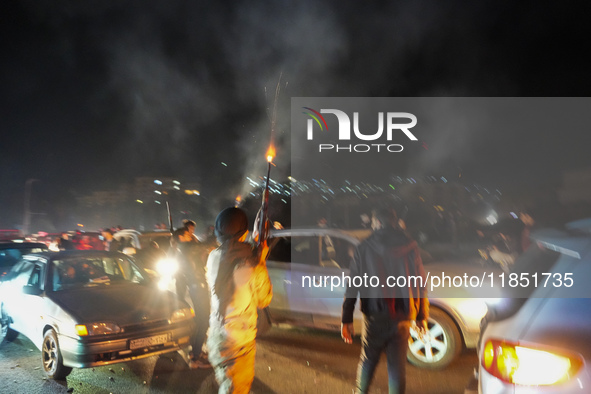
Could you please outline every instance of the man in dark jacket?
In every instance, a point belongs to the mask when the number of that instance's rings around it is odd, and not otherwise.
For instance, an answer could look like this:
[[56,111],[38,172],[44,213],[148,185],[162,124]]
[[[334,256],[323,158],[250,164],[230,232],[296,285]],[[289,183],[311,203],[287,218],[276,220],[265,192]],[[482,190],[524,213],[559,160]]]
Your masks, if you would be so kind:
[[[395,211],[390,208],[373,212],[374,233],[357,247],[350,271],[351,284],[348,284],[343,305],[341,334],[344,341],[351,345],[353,333],[353,314],[356,301],[359,295],[364,319],[364,330],[362,336],[362,349],[357,374],[357,393],[367,393],[382,352],[386,353],[387,358],[390,394],[405,392],[406,357],[410,327],[414,321],[420,337],[426,332],[429,306],[424,281],[425,276],[417,244],[398,225],[398,221]],[[375,280],[359,285],[360,279],[366,277],[379,277],[379,285]],[[404,287],[394,287],[392,283],[401,285],[404,281]],[[392,278],[405,277],[395,282]]]
[[201,251],[201,245],[193,241],[192,235],[186,227],[182,227],[173,232],[171,240],[171,254],[174,255],[179,265],[179,269],[176,276],[176,286],[177,296],[185,301],[187,292],[189,293],[190,303],[195,311],[195,331],[191,338],[191,345],[192,349],[189,355],[191,368],[211,368],[206,353],[202,350],[206,339],[209,321],[210,306],[209,301],[209,290],[205,278],[205,268],[204,263],[200,261]]

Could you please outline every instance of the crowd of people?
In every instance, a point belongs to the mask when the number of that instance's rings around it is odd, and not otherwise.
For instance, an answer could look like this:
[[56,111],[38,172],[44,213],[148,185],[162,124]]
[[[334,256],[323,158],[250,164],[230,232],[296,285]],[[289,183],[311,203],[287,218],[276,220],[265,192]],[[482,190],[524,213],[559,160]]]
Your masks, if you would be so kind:
[[[249,393],[254,377],[258,312],[270,304],[273,292],[265,261],[269,250],[265,239],[254,242],[258,234],[249,237],[247,214],[242,209],[231,207],[220,212],[211,231],[211,237],[201,240],[195,235],[196,223],[191,220],[184,220],[181,226],[173,231],[166,251],[155,241],[136,251],[136,258],[146,265],[152,265],[165,258],[174,259],[180,267],[174,276],[176,294],[180,299],[190,302],[195,312],[195,329],[190,341],[189,364],[190,368],[213,368],[219,387],[219,393]],[[353,341],[353,311],[358,297],[361,302],[365,328],[362,334],[362,348],[357,374],[356,393],[367,393],[382,352],[387,358],[390,393],[403,393],[405,389],[405,371],[407,344],[411,325],[421,336],[427,329],[426,321],[429,315],[429,303],[425,289],[406,289],[401,293],[368,294],[368,289],[348,287],[342,309],[342,339],[350,345]],[[374,233],[359,245],[353,257],[350,275],[397,275],[403,273],[424,274],[417,243],[409,236],[394,210],[379,210],[374,212],[370,222]],[[123,252],[126,246],[124,241],[113,236],[118,229],[107,228],[101,231],[105,250]],[[65,233],[57,242],[59,249],[64,250],[73,248],[72,242]],[[318,223],[319,227],[326,227],[326,221],[321,219]]]

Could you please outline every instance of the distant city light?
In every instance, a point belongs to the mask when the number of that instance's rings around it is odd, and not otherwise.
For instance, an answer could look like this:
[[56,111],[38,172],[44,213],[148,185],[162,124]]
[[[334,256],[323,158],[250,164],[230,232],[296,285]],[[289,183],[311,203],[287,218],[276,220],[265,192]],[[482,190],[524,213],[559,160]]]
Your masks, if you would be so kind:
[[84,227],[84,225],[79,223],[76,225],[79,227]]
[[173,180],[173,183],[176,185],[180,185],[180,182],[176,180]]
[[162,181],[158,180],[154,180],[154,183],[160,185],[162,185]]
[[155,203],[160,204],[161,204],[161,202],[157,200],[155,200]]
[[163,194],[159,191],[157,190],[153,191],[157,194]]
[[222,165],[226,167],[227,167],[227,164],[225,162],[221,162]]
[[143,201],[138,199],[135,201],[141,204],[143,204]]
[[514,219],[518,219],[518,217],[514,212],[510,212],[510,214]]
[[173,186],[174,189],[179,190],[180,190],[180,187],[175,185],[176,186]]

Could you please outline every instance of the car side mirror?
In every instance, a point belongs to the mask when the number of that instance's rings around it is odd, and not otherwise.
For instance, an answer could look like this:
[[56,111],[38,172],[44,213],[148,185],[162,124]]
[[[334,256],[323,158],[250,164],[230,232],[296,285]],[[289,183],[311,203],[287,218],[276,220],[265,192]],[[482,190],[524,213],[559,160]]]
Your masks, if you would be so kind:
[[35,295],[37,296],[41,294],[42,292],[40,288],[34,286],[26,285],[27,286],[23,286],[23,293],[26,294],[31,295]]

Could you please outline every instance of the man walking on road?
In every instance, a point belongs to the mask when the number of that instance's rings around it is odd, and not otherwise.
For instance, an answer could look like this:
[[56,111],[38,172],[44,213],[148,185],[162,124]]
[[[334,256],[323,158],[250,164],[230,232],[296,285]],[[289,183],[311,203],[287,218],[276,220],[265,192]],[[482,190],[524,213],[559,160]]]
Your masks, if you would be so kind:
[[[351,344],[354,333],[353,326],[353,314],[356,301],[359,295],[364,319],[364,329],[362,335],[362,349],[357,372],[356,393],[367,393],[382,352],[386,353],[387,359],[390,394],[404,393],[406,384],[406,357],[410,327],[415,322],[420,337],[426,332],[429,306],[426,290],[419,281],[409,281],[409,277],[425,276],[417,243],[413,240],[399,227],[396,212],[390,208],[373,212],[374,233],[358,246],[351,266],[350,277],[378,277],[381,283],[375,287],[355,287],[352,283],[348,284],[343,305],[341,336],[346,343]],[[398,277],[404,276],[409,287],[387,287],[387,277]]]

